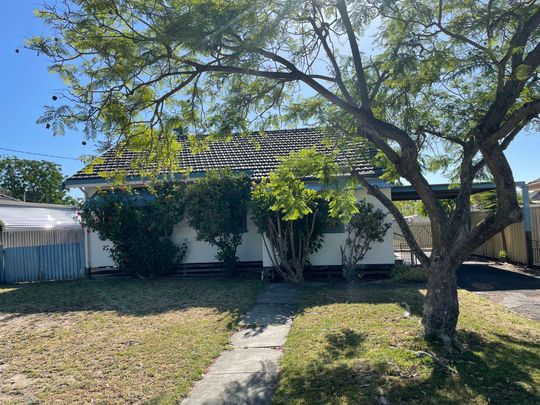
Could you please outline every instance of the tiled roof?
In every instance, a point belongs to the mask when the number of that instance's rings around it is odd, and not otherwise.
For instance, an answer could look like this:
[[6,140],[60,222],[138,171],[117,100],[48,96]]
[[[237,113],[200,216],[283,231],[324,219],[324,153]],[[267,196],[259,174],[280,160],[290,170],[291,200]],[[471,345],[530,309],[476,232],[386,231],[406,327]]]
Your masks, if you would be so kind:
[[[180,152],[178,157],[182,168],[189,168],[194,172],[204,172],[211,169],[226,168],[250,173],[253,179],[259,179],[268,175],[278,164],[277,157],[288,155],[292,151],[314,147],[321,152],[327,150],[322,141],[327,138],[332,137],[332,133],[320,129],[306,128],[300,129],[266,131],[264,135],[256,133],[246,137],[234,136],[230,141],[218,141],[211,143],[208,149],[203,152],[192,154],[187,146]],[[114,150],[110,150],[103,155],[104,162],[93,166],[93,173],[86,173],[83,169],[69,178],[64,182],[68,185],[88,183],[92,180],[101,180],[100,172],[113,172],[119,170],[126,171],[128,176],[138,177],[138,170],[129,168],[132,161],[136,156],[136,152],[123,152],[119,158]],[[336,162],[345,166],[350,160],[362,174],[367,176],[376,177],[378,172],[372,165],[370,153],[356,148],[351,148],[338,154]]]

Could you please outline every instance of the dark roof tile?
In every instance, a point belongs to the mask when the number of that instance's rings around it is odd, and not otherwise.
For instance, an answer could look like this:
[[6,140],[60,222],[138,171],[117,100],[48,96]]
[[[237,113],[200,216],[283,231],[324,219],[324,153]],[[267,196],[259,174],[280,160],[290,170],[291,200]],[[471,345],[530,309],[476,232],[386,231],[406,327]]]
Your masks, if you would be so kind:
[[[191,168],[193,172],[204,172],[211,169],[226,168],[249,171],[253,179],[259,179],[268,175],[278,164],[278,157],[287,155],[293,151],[314,147],[321,152],[328,150],[322,143],[323,139],[332,137],[332,133],[324,130],[309,128],[284,130],[266,131],[265,135],[254,133],[247,137],[234,136],[232,140],[212,142],[206,151],[192,154],[187,146],[180,152],[178,157],[182,168]],[[80,181],[97,180],[101,179],[99,172],[114,172],[118,170],[125,170],[128,176],[138,176],[138,170],[131,167],[131,162],[136,156],[136,152],[123,152],[121,156],[116,156],[116,152],[113,148],[103,155],[104,162],[94,165],[92,174],[82,170],[67,179],[66,183],[76,184]],[[350,159],[362,174],[377,177],[378,171],[372,166],[370,153],[356,148],[352,148],[339,153],[336,160],[338,164],[347,165]]]

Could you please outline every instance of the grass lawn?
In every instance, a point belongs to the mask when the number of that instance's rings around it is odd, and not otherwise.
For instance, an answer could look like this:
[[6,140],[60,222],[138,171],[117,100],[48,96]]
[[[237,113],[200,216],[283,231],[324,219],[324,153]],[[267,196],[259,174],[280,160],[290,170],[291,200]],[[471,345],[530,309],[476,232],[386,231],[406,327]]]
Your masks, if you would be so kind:
[[228,344],[229,334],[235,326],[239,316],[247,310],[254,301],[262,284],[256,281],[215,279],[204,280],[164,279],[155,281],[137,280],[109,280],[32,284],[0,287],[0,403],[173,403],[187,394],[192,384]]
[[[422,289],[379,284],[358,286],[304,287],[301,296],[301,312],[294,322],[286,343],[280,379],[273,404],[540,404],[540,323],[525,319],[486,299],[465,291],[460,291],[461,313],[459,325],[459,337],[463,345],[462,352],[447,352],[439,345],[426,343],[419,335],[421,331]],[[405,317],[402,301],[410,305],[411,317]]]

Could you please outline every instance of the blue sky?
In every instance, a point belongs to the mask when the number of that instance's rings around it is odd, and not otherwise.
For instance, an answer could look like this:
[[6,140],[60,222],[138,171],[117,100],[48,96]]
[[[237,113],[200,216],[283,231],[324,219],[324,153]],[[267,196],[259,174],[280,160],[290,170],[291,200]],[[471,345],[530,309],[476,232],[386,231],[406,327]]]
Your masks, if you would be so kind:
[[[48,62],[45,58],[23,48],[25,38],[46,33],[46,28],[39,19],[33,15],[33,10],[40,7],[41,1],[31,0],[3,2],[0,17],[0,76],[2,80],[2,88],[0,100],[0,148],[15,149],[38,153],[76,158],[82,155],[93,154],[94,146],[90,141],[86,146],[82,145],[83,137],[82,133],[68,132],[62,137],[53,137],[52,133],[43,126],[35,123],[42,111],[44,105],[53,103],[51,97],[54,92],[63,88],[63,82],[47,71]],[[530,134],[521,133],[506,152],[517,180],[529,181],[540,177],[540,137],[538,133]],[[72,174],[83,166],[80,161],[56,158],[46,158],[0,150],[0,154],[13,154],[20,157],[51,160],[61,165],[64,175]],[[428,179],[432,182],[446,182],[443,176],[433,175]]]

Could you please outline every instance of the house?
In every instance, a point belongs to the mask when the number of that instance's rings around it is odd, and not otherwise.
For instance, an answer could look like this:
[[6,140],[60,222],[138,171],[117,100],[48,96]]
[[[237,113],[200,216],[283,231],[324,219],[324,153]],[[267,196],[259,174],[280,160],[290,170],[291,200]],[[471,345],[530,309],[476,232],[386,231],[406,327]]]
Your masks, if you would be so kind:
[[[247,172],[255,182],[268,175],[278,164],[277,157],[287,155],[292,151],[314,147],[321,151],[329,150],[321,142],[332,134],[323,130],[306,128],[302,129],[268,131],[263,135],[255,133],[250,137],[234,136],[230,141],[220,141],[212,143],[206,151],[192,154],[187,146],[178,155],[181,167],[191,169],[191,173],[178,181],[185,181],[201,176],[210,169],[225,168]],[[102,172],[121,171],[127,173],[126,181],[133,187],[144,187],[144,180],[129,166],[137,154],[130,152],[126,152],[119,156],[112,150],[103,155],[100,163],[95,165],[92,170],[82,170],[65,180],[65,188],[80,188],[87,199],[101,189],[111,188],[110,182],[98,174]],[[215,263],[216,249],[205,242],[196,240],[196,232],[184,220],[175,227],[173,239],[179,243],[187,239],[188,245],[188,253],[183,261],[188,264],[206,264]],[[243,236],[243,243],[238,247],[237,254],[241,262],[251,262],[270,267],[271,261],[264,247],[263,239],[248,214],[246,231]],[[350,150],[345,153],[341,152],[336,156],[337,163],[352,163],[373,184],[380,188],[386,196],[391,197],[391,186],[378,178],[378,171],[372,166],[371,157],[357,150]],[[340,246],[345,242],[345,234],[342,229],[337,232],[326,234],[323,247],[309,258],[313,266],[341,266]],[[113,262],[104,249],[107,243],[99,239],[97,234],[90,233],[86,242],[87,257],[86,267],[92,268],[113,266]],[[389,231],[383,242],[374,245],[365,258],[362,264],[381,265],[389,265],[394,263],[392,232]],[[359,199],[365,198],[383,211],[388,212],[374,197],[367,195],[366,190],[359,187],[356,192]]]
[[531,202],[536,203],[540,203],[540,178],[537,179],[532,181],[528,183],[527,184],[529,192],[529,197]]

